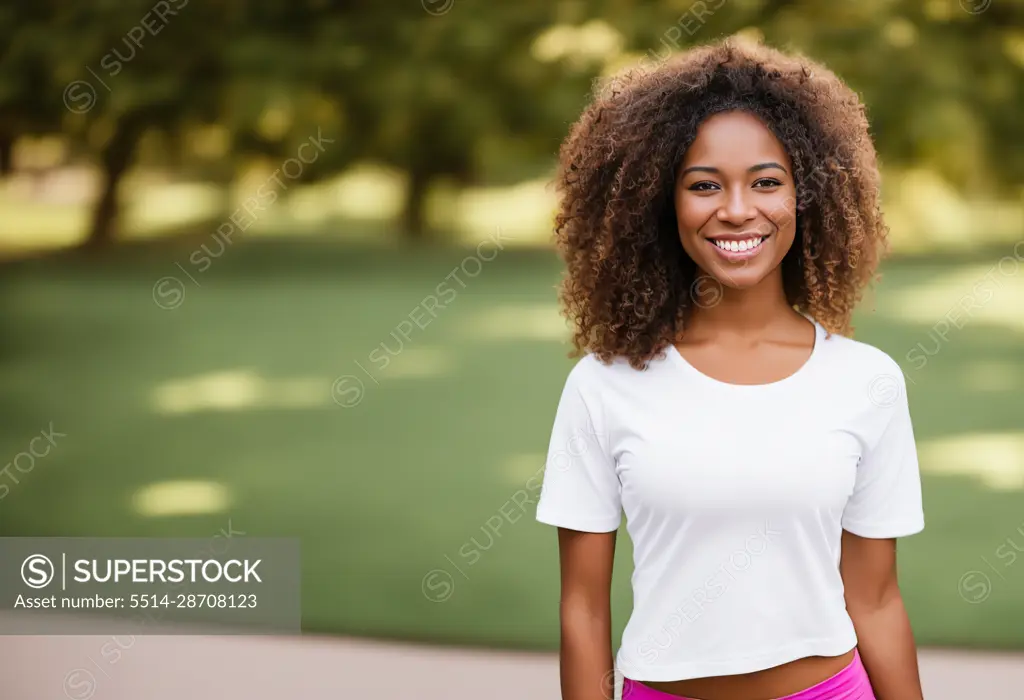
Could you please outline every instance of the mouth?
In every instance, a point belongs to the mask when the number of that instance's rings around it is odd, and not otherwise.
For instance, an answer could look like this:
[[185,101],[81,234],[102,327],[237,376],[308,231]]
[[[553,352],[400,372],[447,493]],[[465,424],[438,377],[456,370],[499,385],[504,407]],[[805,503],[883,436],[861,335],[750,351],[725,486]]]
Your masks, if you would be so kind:
[[753,233],[749,235],[731,235],[704,239],[724,258],[730,261],[747,260],[756,256],[764,249],[766,241],[770,238],[772,234]]

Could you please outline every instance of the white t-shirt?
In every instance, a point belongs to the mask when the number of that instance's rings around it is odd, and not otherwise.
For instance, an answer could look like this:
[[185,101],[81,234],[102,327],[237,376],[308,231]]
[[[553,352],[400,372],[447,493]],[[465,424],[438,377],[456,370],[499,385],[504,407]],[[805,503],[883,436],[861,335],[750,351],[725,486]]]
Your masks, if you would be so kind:
[[619,528],[623,511],[634,547],[633,608],[615,661],[619,670],[632,680],[665,681],[753,672],[813,655],[838,656],[856,647],[857,639],[845,606],[843,583],[838,569],[842,529],[870,539],[900,537],[922,531],[924,524],[919,470],[904,377],[896,361],[872,346],[825,331],[816,321],[816,341],[809,360],[793,375],[768,385],[738,385],[721,382],[698,371],[671,346],[643,372],[633,369],[623,357],[607,366],[590,354],[577,363],[568,376],[555,417],[536,519],[543,523],[588,532],[610,532]]

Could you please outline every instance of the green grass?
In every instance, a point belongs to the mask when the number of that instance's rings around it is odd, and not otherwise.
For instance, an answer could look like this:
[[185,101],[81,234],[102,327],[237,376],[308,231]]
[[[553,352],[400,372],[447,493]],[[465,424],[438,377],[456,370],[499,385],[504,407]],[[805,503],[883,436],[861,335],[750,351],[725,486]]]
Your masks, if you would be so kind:
[[[560,267],[551,252],[505,250],[465,284],[424,330],[415,326],[394,364],[383,370],[369,356],[383,342],[396,349],[391,333],[469,254],[459,250],[379,251],[312,243],[268,241],[233,246],[201,274],[187,262],[190,249],[126,249],[95,260],[72,256],[7,264],[0,277],[0,409],[0,452],[6,463],[49,423],[66,435],[0,502],[0,534],[7,536],[212,536],[228,523],[250,536],[296,536],[302,539],[305,630],[552,649],[558,641],[558,581],[555,533],[534,521],[532,508],[492,539],[482,529],[540,467],[559,393],[571,363],[560,341],[513,332],[511,337],[489,338],[474,330],[494,318],[498,330],[517,331],[504,313],[551,305]],[[1006,567],[994,552],[1009,537],[1024,548],[1024,498],[1020,490],[992,491],[972,476],[925,475],[927,529],[900,545],[904,594],[921,644],[1024,648],[1024,560]],[[970,363],[1020,363],[1024,356],[1021,334],[977,322],[959,330],[925,368],[912,372],[911,401],[918,441],[980,431],[1020,431],[1024,405],[1019,384],[980,392],[961,380]],[[933,320],[912,325],[883,313],[888,298],[957,268],[953,262],[891,264],[877,295],[879,311],[858,316],[858,336],[900,359],[927,336]],[[152,517],[133,509],[132,495],[150,483],[177,480],[213,481],[225,486],[233,500],[220,512]],[[154,393],[159,386],[209,373],[234,371],[265,383],[210,391],[237,400],[219,409],[168,414],[154,410]],[[628,615],[631,548],[622,531],[614,585],[617,636]],[[331,383],[341,375],[361,376],[366,390],[359,405],[343,409],[331,399]],[[973,569],[990,574],[991,597],[973,606],[957,594],[960,577]],[[182,306],[166,311],[153,303],[153,284],[175,274],[186,284]],[[425,574],[445,570],[455,591],[443,604],[428,600],[422,589]],[[470,547],[481,551],[477,561],[464,556]],[[175,263],[189,270],[198,285],[188,280]]]

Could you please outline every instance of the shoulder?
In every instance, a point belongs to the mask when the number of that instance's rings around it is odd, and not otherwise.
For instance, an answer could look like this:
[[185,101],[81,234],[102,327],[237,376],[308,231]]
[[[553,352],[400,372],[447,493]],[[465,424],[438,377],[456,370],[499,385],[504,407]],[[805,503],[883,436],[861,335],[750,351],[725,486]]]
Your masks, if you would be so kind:
[[645,396],[662,382],[667,363],[663,353],[661,358],[656,357],[649,362],[646,369],[640,370],[633,368],[626,357],[616,357],[607,363],[592,353],[587,353],[571,369],[566,380],[564,391],[577,393],[588,406],[594,407],[606,401],[621,402],[628,401],[637,396]]
[[833,333],[824,340],[826,350],[823,354],[826,359],[825,370],[829,375],[823,386],[835,391],[833,404],[845,406],[854,422],[861,423],[873,433],[883,429],[895,413],[907,410],[909,401],[907,381],[901,366],[889,353],[871,344]]
[[625,358],[617,357],[609,362],[602,361],[595,353],[587,353],[573,366],[568,377],[577,381],[587,381],[591,382],[606,381],[617,374],[621,374],[627,370],[632,370]]
[[615,357],[611,361],[605,362],[593,353],[588,353],[579,360],[570,371],[567,382],[580,387],[594,387],[614,385],[624,382],[635,382],[639,379],[657,374],[664,368],[666,351],[662,351],[661,358],[657,356],[648,362],[647,368],[643,370],[638,370],[632,367],[626,357]]
[[825,345],[824,354],[832,364],[831,369],[857,381],[871,380],[878,377],[891,377],[900,384],[904,383],[903,371],[898,362],[887,352],[876,346],[835,333],[826,334],[823,341]]

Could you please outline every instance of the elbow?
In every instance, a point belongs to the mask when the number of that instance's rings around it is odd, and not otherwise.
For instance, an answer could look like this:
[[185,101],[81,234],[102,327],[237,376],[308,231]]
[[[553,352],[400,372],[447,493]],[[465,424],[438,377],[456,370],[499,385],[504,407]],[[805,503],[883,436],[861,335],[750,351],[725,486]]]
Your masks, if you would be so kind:
[[894,583],[869,591],[847,592],[845,597],[847,609],[852,618],[869,616],[875,613],[889,609],[895,606],[902,606],[902,599],[898,585]]

